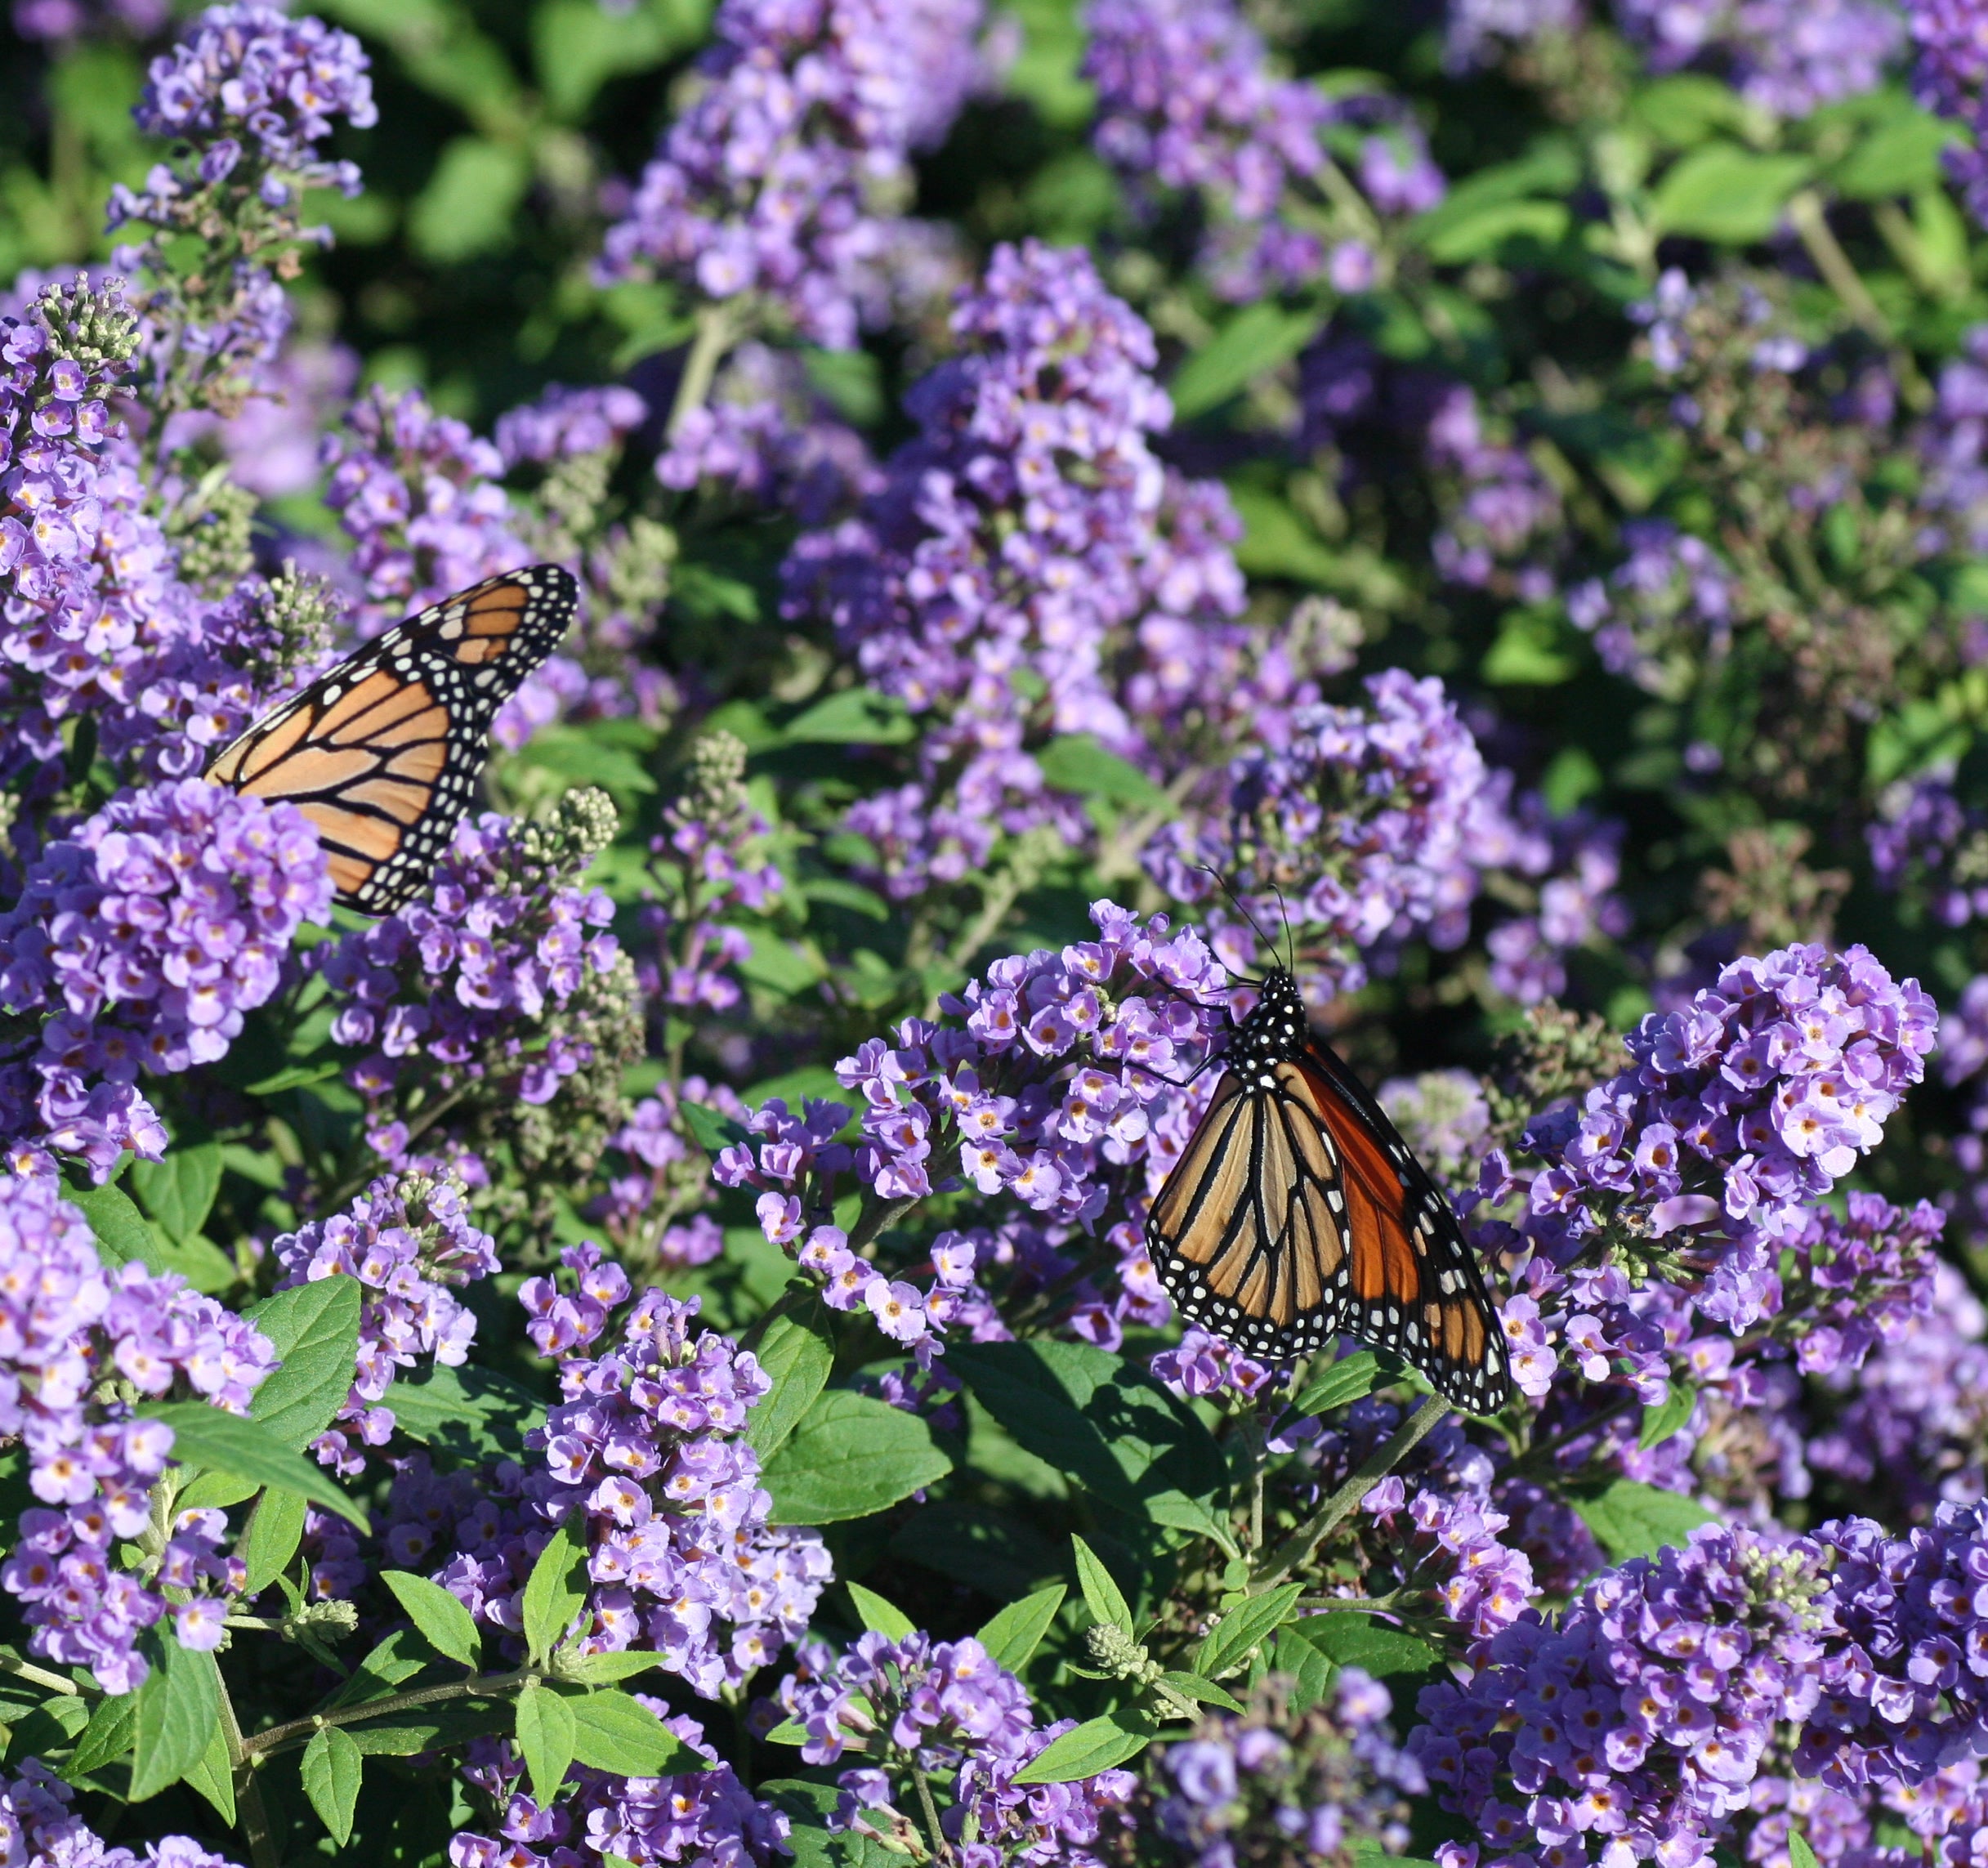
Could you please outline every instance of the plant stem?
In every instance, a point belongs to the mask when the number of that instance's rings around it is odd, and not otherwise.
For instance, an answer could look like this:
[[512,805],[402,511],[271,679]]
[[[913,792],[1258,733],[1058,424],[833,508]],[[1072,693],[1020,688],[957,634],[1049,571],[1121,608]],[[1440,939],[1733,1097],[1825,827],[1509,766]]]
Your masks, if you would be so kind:
[[1628,1390],[1588,1419],[1563,1428],[1546,1440],[1528,1448],[1514,1464],[1514,1473],[1524,1473],[1535,1469],[1568,1445],[1600,1430],[1635,1405],[1641,1405],[1641,1397],[1633,1390]]
[[356,1723],[462,1697],[494,1697],[543,1678],[540,1669],[528,1668],[500,1674],[481,1675],[334,1709],[270,1727],[243,1741],[244,1755],[252,1758],[270,1755],[298,1741],[306,1741],[319,1729]]
[[950,1848],[945,1839],[926,1775],[914,1758],[911,1763],[911,1770],[925,1820],[935,1859],[942,1863],[950,1863],[953,1858]]
[[248,1841],[254,1868],[281,1868],[281,1857],[257,1773],[257,1759],[248,1751],[224,1678],[220,1684],[219,1709],[231,1773],[240,1830]]
[[1300,1598],[1296,1606],[1301,1611],[1309,1613],[1348,1612],[1372,1614],[1396,1612],[1397,1597],[1393,1593],[1380,1597],[1329,1598]]
[[1873,336],[1888,344],[1894,337],[1891,325],[1830,228],[1820,197],[1812,188],[1799,190],[1787,203],[1787,213],[1812,260],[1853,318]]
[[873,1192],[865,1191],[860,1213],[847,1238],[847,1249],[858,1253],[903,1216],[916,1204],[915,1199],[906,1198],[893,1201],[878,1200]]
[[0,1652],[0,1672],[11,1674],[64,1695],[81,1696],[85,1690],[70,1679],[4,1652]]
[[1285,1539],[1251,1579],[1248,1593],[1259,1595],[1275,1585],[1289,1572],[1307,1561],[1318,1544],[1355,1508],[1373,1486],[1385,1476],[1450,1411],[1450,1403],[1441,1395],[1430,1395],[1392,1436],[1352,1473],[1312,1518]]
[[697,314],[695,334],[686,360],[668,418],[667,436],[673,440],[689,416],[704,404],[717,367],[731,343],[735,334],[730,314],[721,305],[706,305]]

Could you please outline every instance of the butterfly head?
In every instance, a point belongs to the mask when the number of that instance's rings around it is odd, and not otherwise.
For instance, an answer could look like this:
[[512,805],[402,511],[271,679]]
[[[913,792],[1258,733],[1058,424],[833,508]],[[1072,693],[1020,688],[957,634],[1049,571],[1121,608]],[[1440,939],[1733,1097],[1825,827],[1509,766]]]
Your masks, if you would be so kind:
[[1226,1058],[1231,1068],[1245,1072],[1253,1066],[1267,1066],[1280,1062],[1295,1061],[1303,1055],[1310,1039],[1309,1016],[1294,975],[1281,966],[1270,968],[1262,981],[1256,1005],[1235,1028],[1227,1047]]

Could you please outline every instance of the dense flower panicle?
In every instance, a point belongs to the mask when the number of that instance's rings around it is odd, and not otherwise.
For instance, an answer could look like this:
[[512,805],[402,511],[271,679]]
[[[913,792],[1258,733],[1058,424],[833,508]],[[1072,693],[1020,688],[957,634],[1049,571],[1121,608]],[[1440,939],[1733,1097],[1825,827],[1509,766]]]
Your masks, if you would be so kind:
[[1476,876],[1472,857],[1486,847],[1487,818],[1503,815],[1476,742],[1436,677],[1414,679],[1396,668],[1368,679],[1369,708],[1320,704],[1298,711],[1289,748],[1239,758],[1231,773],[1228,819],[1168,829],[1146,851],[1147,869],[1177,900],[1219,900],[1218,873],[1264,927],[1275,927],[1284,913],[1314,966],[1306,987],[1323,995],[1356,989],[1366,976],[1360,951],[1431,927],[1446,945],[1460,943]]
[[580,1765],[569,1771],[570,1794],[543,1809],[525,1788],[524,1767],[512,1741],[486,1737],[471,1741],[463,1777],[486,1799],[498,1815],[494,1834],[458,1831],[449,1848],[451,1868],[567,1868],[614,1854],[632,1862],[708,1862],[729,1868],[766,1868],[788,1857],[789,1819],[775,1805],[754,1799],[705,1740],[700,1725],[690,1715],[672,1715],[664,1702],[637,1693],[637,1700],[659,1717],[673,1736],[697,1753],[708,1767],[663,1779],[622,1777]]
[[476,436],[461,421],[435,413],[418,389],[395,395],[376,385],[346,413],[350,435],[328,434],[322,444],[321,461],[332,470],[324,498],[354,542],[351,565],[364,581],[368,601],[361,619],[364,633],[377,633],[413,610],[528,560],[530,555],[511,529],[511,509],[501,482],[507,463],[496,445]]
[[1821,105],[1874,91],[1903,40],[1902,24],[1895,11],[1873,0],[1614,0],[1615,14],[1629,37],[1642,47],[1652,69],[1661,74],[1709,60],[1726,67],[1743,97],[1783,118],[1804,117]]
[[1593,634],[1605,668],[1663,698],[1676,698],[1686,688],[1695,668],[1723,657],[1731,647],[1735,597],[1732,573],[1713,547],[1663,521],[1632,521],[1623,528],[1629,556],[1606,579],[1589,579],[1568,593],[1568,614],[1577,627]]
[[1531,1565],[1526,1553],[1499,1540],[1511,1522],[1504,1513],[1468,1491],[1450,1493],[1427,1486],[1409,1495],[1398,1475],[1389,1475],[1369,1492],[1360,1508],[1387,1540],[1385,1566],[1369,1570],[1366,1587],[1370,1593],[1383,1588],[1406,1608],[1420,1595],[1474,1642],[1489,1639],[1524,1613],[1536,1593]]
[[1968,135],[1944,153],[1949,172],[1961,186],[1977,223],[1988,221],[1988,161],[1981,150],[1981,132],[1988,120],[1988,43],[1984,41],[1981,0],[1908,0],[1905,10],[1916,54],[1912,81],[1914,96],[1927,108],[1960,125]]
[[195,779],[122,794],[47,849],[29,869],[19,900],[0,920],[0,1005],[11,1013],[40,1014],[40,1026],[0,1074],[0,1125],[21,1145],[82,1157],[101,1181],[127,1146],[156,1160],[165,1145],[157,1118],[136,1085],[140,1074],[172,1074],[221,1058],[242,1029],[243,1016],[276,992],[289,945],[302,923],[328,919],[333,887],[315,829],[293,806],[241,796]]
[[[1711,1226],[1736,1239],[1752,1231],[1779,1238],[1799,1231],[1807,1204],[1831,1189],[1877,1142],[1907,1088],[1920,1080],[1937,1033],[1937,1012],[1915,979],[1898,982],[1861,945],[1833,955],[1819,945],[1795,945],[1732,963],[1682,1012],[1648,1015],[1626,1041],[1635,1066],[1588,1093],[1579,1116],[1534,1134],[1554,1164],[1530,1183],[1530,1213],[1544,1231],[1583,1236],[1595,1203],[1619,1195],[1650,1213],[1654,1231]],[[1753,1308],[1767,1275],[1764,1265],[1751,1274],[1754,1294],[1734,1293],[1740,1311]]]
[[704,1697],[736,1687],[803,1632],[832,1569],[827,1550],[815,1531],[771,1528],[757,1456],[741,1435],[750,1409],[771,1387],[753,1356],[716,1332],[692,1333],[699,1303],[648,1289],[607,1336],[615,1313],[632,1295],[626,1274],[589,1245],[561,1254],[574,1288],[543,1276],[528,1280],[520,1291],[534,1345],[561,1362],[561,1400],[526,1441],[543,1461],[525,1479],[525,1500],[543,1532],[518,1544],[493,1518],[486,1543],[465,1550],[436,1575],[483,1620],[516,1631],[530,1558],[553,1526],[579,1508],[592,1586],[573,1632],[582,1652],[651,1649]]
[[566,793],[551,826],[519,824],[492,813],[462,822],[424,896],[327,948],[316,963],[338,1003],[331,1035],[337,1043],[367,1051],[347,1079],[367,1101],[369,1142],[384,1160],[400,1160],[425,1100],[471,1087],[486,1115],[515,1103],[530,1111],[552,1103],[571,1079],[609,1061],[593,1026],[628,1006],[616,978],[628,966],[609,925],[614,906],[603,891],[573,887],[570,880],[612,837],[614,811],[601,793]]
[[123,1847],[107,1844],[70,1808],[75,1792],[35,1759],[24,1761],[16,1776],[0,1776],[0,1859],[10,1866],[47,1863],[52,1868],[234,1868],[226,1858],[183,1836],[167,1836],[145,1844],[141,1854]]
[[15,31],[23,40],[65,43],[98,37],[127,37],[141,40],[151,37],[169,16],[169,0],[16,0],[11,17]]
[[1071,1783],[1030,1787],[1014,1785],[1015,1774],[1074,1722],[1039,1727],[1027,1690],[974,1638],[937,1642],[916,1629],[898,1640],[870,1631],[839,1653],[823,1641],[807,1642],[776,1691],[779,1707],[806,1734],[801,1755],[813,1765],[833,1765],[853,1750],[865,1763],[839,1774],[842,1797],[829,1821],[835,1829],[885,1834],[920,1807],[911,1799],[909,1775],[914,1766],[952,1799],[939,1821],[967,1868],[998,1868],[1001,1863],[1070,1862],[1076,1868],[1099,1868],[1093,1847],[1134,1786],[1131,1773],[1112,1769]]
[[33,1651],[60,1665],[89,1667],[108,1693],[132,1691],[150,1672],[136,1639],[168,1613],[162,1587],[174,1589],[173,1631],[184,1647],[210,1650],[221,1640],[227,1596],[242,1589],[245,1566],[217,1548],[228,1533],[221,1512],[182,1511],[157,1559],[136,1570],[116,1561],[113,1546],[151,1527],[150,1489],[172,1453],[173,1430],[134,1412],[179,1390],[242,1414],[277,1358],[254,1325],[186,1288],[178,1274],[150,1274],[140,1264],[106,1271],[84,1214],[60,1197],[51,1180],[14,1177],[0,1180],[0,1436],[20,1441],[28,1455],[29,1488],[39,1503],[23,1512],[0,1581],[23,1604]]
[[931,720],[919,743],[911,783],[863,801],[848,822],[877,846],[887,890],[900,898],[984,865],[998,834],[1047,826],[1071,842],[1091,833],[1078,800],[1050,791],[1029,749],[1055,734],[1092,733],[1120,754],[1149,765],[1195,708],[1240,718],[1253,695],[1222,690],[1221,650],[1242,606],[1242,582],[1229,548],[1240,531],[1219,485],[1185,480],[1157,460],[1150,438],[1169,423],[1170,406],[1151,373],[1157,355],[1147,326],[1102,287],[1088,256],[1030,244],[997,248],[979,288],[962,295],[951,321],[965,352],[923,378],[907,400],[921,434],[893,455],[860,519],[801,538],[784,568],[788,614],[825,617],[871,682]]
[[663,810],[662,829],[650,842],[652,888],[641,911],[643,927],[655,938],[656,954],[637,963],[637,978],[650,999],[676,1011],[730,1011],[744,996],[731,969],[752,955],[751,938],[723,918],[729,914],[762,911],[785,887],[780,867],[766,859],[765,842],[772,828],[753,802],[745,782],[747,747],[734,735],[720,731],[703,735],[692,748],[685,787]]
[[713,1193],[709,1161],[704,1146],[688,1129],[682,1108],[686,1103],[714,1110],[722,1117],[743,1123],[749,1113],[734,1090],[693,1074],[677,1086],[660,1083],[654,1094],[636,1102],[623,1127],[610,1136],[607,1189],[597,1207],[590,1209],[632,1262],[643,1263],[651,1253],[663,1268],[685,1268],[712,1262],[724,1249],[723,1235],[714,1216],[702,1209]]
[[1099,90],[1096,146],[1141,199],[1150,197],[1155,185],[1198,196],[1208,223],[1204,258],[1217,293],[1238,301],[1308,284],[1325,270],[1327,253],[1317,232],[1284,220],[1285,198],[1298,181],[1315,177],[1325,159],[1318,138],[1334,108],[1313,86],[1271,78],[1258,34],[1226,0],[1094,0],[1084,14],[1088,41],[1082,70]]
[[1559,491],[1523,449],[1486,435],[1481,408],[1473,391],[1452,384],[1436,395],[1428,415],[1423,445],[1426,459],[1437,474],[1455,480],[1457,489],[1446,521],[1432,543],[1436,569],[1454,582],[1533,602],[1545,601],[1557,588],[1550,559],[1565,530]]
[[699,65],[703,84],[645,171],[627,217],[608,231],[598,270],[609,280],[650,270],[684,278],[708,298],[725,302],[748,294],[815,342],[835,348],[854,345],[859,325],[878,303],[895,217],[909,198],[909,150],[937,139],[977,80],[972,47],[981,10],[968,0],[725,0],[714,22],[715,42]]
[[494,432],[494,445],[507,467],[526,463],[545,464],[570,456],[606,451],[617,446],[648,418],[648,404],[639,393],[620,384],[576,389],[554,383],[533,403],[520,405],[498,418]]
[[395,1416],[382,1400],[396,1374],[418,1367],[424,1356],[449,1366],[462,1364],[476,1333],[476,1318],[454,1295],[455,1288],[494,1273],[500,1268],[493,1239],[469,1222],[462,1183],[419,1172],[376,1180],[346,1211],[279,1236],[270,1247],[282,1271],[281,1289],[342,1274],[356,1278],[364,1288],[357,1365],[352,1389],[333,1423],[313,1448],[321,1462],[355,1477],[366,1469],[363,1446],[384,1446],[393,1432]]
[[[836,1067],[861,1105],[862,1140],[853,1152],[835,1138],[849,1115],[842,1105],[811,1102],[799,1118],[777,1102],[756,1112],[748,1126],[766,1140],[739,1143],[721,1152],[713,1171],[722,1185],[758,1187],[761,1226],[773,1242],[796,1245],[802,1264],[826,1280],[830,1303],[867,1305],[887,1334],[910,1345],[945,1327],[960,1298],[972,1300],[979,1247],[958,1234],[934,1243],[932,1288],[925,1293],[851,1254],[839,1228],[811,1224],[801,1198],[852,1166],[858,1182],[886,1201],[920,1199],[940,1186],[971,1182],[986,1195],[1005,1193],[1049,1223],[1094,1223],[1120,1195],[1143,1205],[1176,1160],[1213,1087],[1206,1074],[1186,1093],[1168,1080],[1204,1061],[1226,1027],[1228,976],[1191,931],[1173,936],[1164,915],[1143,922],[1107,900],[1092,907],[1097,940],[999,960],[961,994],[941,997],[942,1021],[906,1020],[890,1042],[873,1039]],[[1119,1292],[1078,1291],[1070,1326],[1115,1348],[1125,1318],[1157,1325],[1169,1312],[1135,1224],[1114,1225],[1106,1237],[1120,1256]]]
[[1955,794],[1950,777],[1933,776],[1896,787],[1883,800],[1883,812],[1866,827],[1866,839],[1873,869],[1879,886],[1894,892],[1910,889],[1923,896],[1941,925],[1956,928],[1988,918],[1988,812],[1964,806]]
[[1377,1850],[1399,1855],[1407,1845],[1409,1800],[1426,1793],[1427,1781],[1415,1759],[1398,1747],[1389,1722],[1393,1704],[1387,1689],[1358,1667],[1340,1669],[1329,1700],[1301,1712],[1288,1703],[1274,1679],[1251,1695],[1248,1712],[1210,1714],[1200,1723],[1192,1738],[1166,1746],[1157,1778],[1156,1827],[1197,1868],[1231,1868],[1239,1860],[1286,1868],[1346,1868]]

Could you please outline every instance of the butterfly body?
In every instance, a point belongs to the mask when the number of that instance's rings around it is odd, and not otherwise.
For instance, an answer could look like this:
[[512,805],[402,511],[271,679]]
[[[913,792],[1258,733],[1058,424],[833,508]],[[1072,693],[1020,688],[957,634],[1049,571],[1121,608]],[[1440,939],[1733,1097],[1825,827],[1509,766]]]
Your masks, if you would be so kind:
[[292,802],[316,826],[340,903],[372,914],[390,914],[424,885],[475,795],[495,713],[564,637],[577,609],[577,585],[566,570],[549,564],[502,574],[430,607],[375,638],[252,726],[209,762],[204,775],[241,793]]
[[1449,1204],[1373,1097],[1339,1058],[1313,1035],[1299,986],[1281,967],[1266,976],[1257,1005],[1231,1032],[1214,1098],[1153,1205],[1146,1231],[1152,1261],[1183,1316],[1253,1354],[1276,1360],[1317,1351],[1344,1333],[1401,1355],[1422,1370],[1445,1397],[1472,1411],[1493,1411],[1508,1395],[1508,1354],[1479,1271]]

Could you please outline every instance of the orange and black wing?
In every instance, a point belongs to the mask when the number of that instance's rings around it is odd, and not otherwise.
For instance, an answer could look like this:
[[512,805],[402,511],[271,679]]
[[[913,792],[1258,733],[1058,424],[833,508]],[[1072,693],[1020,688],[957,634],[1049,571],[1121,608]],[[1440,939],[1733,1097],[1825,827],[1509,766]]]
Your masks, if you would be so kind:
[[1474,1258],[1450,1206],[1371,1096],[1332,1052],[1314,1041],[1298,1060],[1276,1061],[1249,1088],[1230,1072],[1150,1212],[1146,1240],[1157,1270],[1186,1319],[1271,1360],[1310,1352],[1342,1333],[1399,1354],[1420,1369],[1444,1397],[1470,1412],[1494,1412],[1509,1395],[1508,1347]]
[[495,713],[567,633],[578,604],[573,577],[557,565],[538,565],[495,576],[395,625],[252,726],[211,762],[204,775],[243,794],[293,803],[318,829],[339,902],[374,915],[390,914],[423,887],[474,797]]

